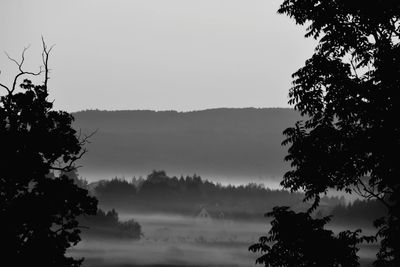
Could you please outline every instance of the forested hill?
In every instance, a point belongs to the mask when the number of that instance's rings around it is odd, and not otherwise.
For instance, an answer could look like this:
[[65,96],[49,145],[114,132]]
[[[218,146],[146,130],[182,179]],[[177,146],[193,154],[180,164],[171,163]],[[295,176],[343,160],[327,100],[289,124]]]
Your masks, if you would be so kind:
[[89,133],[97,129],[97,133],[91,138],[91,143],[87,145],[89,151],[80,163],[84,167],[80,170],[80,174],[89,178],[110,178],[117,175],[134,175],[145,174],[154,169],[164,169],[173,174],[192,174],[196,173],[208,178],[216,177],[235,180],[239,179],[280,178],[289,165],[282,160],[288,149],[280,145],[283,139],[282,131],[299,119],[299,115],[291,109],[275,108],[257,109],[253,108],[237,109],[221,109],[187,112],[165,111],[102,111],[94,110],[78,112],[73,114],[76,118],[75,127],[85,133]]

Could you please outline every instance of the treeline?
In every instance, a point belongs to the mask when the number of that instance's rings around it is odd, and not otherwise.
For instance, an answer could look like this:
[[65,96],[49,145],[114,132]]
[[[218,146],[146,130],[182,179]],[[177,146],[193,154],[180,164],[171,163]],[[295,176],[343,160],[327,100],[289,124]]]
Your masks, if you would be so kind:
[[[218,214],[222,211],[226,218],[250,220],[248,219],[258,219],[263,220],[263,214],[277,205],[282,206],[288,206],[297,211],[304,210],[310,205],[303,202],[304,195],[300,193],[291,193],[285,190],[273,190],[266,188],[262,185],[251,183],[246,185],[234,186],[230,185],[226,186],[203,179],[197,175],[182,177],[170,177],[163,171],[154,171],[145,178],[134,178],[130,181],[117,178],[101,181],[92,190],[99,200],[100,206],[109,209],[115,208],[127,212],[154,213],[170,213],[191,216],[196,216],[201,207],[206,207],[211,214]],[[333,215],[332,222],[343,224],[353,223],[358,225],[368,223],[384,215],[385,209],[383,205],[377,201],[356,200],[346,205],[343,197],[323,197],[317,215]]]
[[[117,238],[140,239],[142,233],[141,226],[139,223],[132,219],[125,221],[120,221],[119,216],[117,212],[113,207],[109,211],[105,211],[99,208],[98,207],[96,215],[84,215],[79,217],[78,220],[81,227],[82,233],[84,237],[86,236],[102,238]],[[88,182],[84,179],[79,178],[77,171],[75,170],[69,172],[62,172],[62,174],[67,176],[74,181],[77,186],[84,188],[90,191],[90,187]],[[53,173],[49,173],[51,177],[55,177]]]
[[[252,183],[240,186],[224,186],[202,179],[197,175],[183,177],[170,177],[163,171],[154,171],[144,179],[133,179],[129,181],[117,178],[110,180],[99,182],[94,189],[95,194],[99,200],[100,206],[108,208],[117,208],[126,212],[171,213],[194,216],[198,213],[200,207],[206,207],[209,212],[223,212],[227,218],[246,219],[250,219],[254,218],[263,219],[263,214],[274,206],[279,205],[286,205],[298,210],[304,207],[303,199],[304,195],[300,193],[291,193],[285,190],[272,190],[260,185]],[[339,204],[341,200],[335,197],[333,198],[324,198],[324,202],[331,207]]]
[[358,225],[363,224],[367,224],[368,226],[372,226],[372,222],[377,219],[385,215],[386,211],[383,204],[376,200],[357,200],[347,205],[340,204],[334,207],[331,212],[333,216],[332,221],[338,223],[346,225],[351,224],[356,224]]
[[120,221],[119,218],[118,213],[113,209],[107,212],[103,211],[102,209],[98,209],[97,214],[93,216],[86,215],[79,217],[79,222],[81,226],[82,230],[83,236],[86,236],[102,238],[119,238],[136,239],[140,239],[142,232],[141,225],[137,222],[132,219],[125,221]]

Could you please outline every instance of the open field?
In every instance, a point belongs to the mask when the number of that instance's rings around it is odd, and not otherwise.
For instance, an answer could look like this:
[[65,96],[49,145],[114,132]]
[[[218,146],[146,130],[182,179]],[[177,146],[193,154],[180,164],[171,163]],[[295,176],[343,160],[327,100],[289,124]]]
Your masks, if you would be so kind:
[[[70,251],[73,256],[80,257],[85,257],[84,267],[131,267],[179,266],[191,267],[210,266],[214,267],[221,266],[255,266],[255,260],[258,255],[249,252],[248,247],[256,241],[259,236],[267,231],[269,224],[260,222],[249,222],[212,219],[206,220],[201,218],[172,215],[145,215],[121,214],[122,219],[134,218],[142,225],[144,235],[140,241],[135,241],[111,239],[97,239],[83,240],[77,247]],[[359,254],[362,259],[363,266],[369,266],[375,254],[376,245],[364,245]],[[338,228],[333,231],[339,231],[342,229]]]

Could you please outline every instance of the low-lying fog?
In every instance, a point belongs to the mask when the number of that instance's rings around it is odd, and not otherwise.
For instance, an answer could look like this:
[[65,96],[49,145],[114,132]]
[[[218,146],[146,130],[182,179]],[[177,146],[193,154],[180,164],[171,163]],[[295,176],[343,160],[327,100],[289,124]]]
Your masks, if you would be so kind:
[[[266,232],[269,227],[269,222],[246,222],[212,218],[209,214],[201,216],[185,217],[184,216],[155,214],[151,215],[139,214],[126,214],[120,213],[120,219],[125,220],[133,218],[142,225],[143,237],[138,241],[110,239],[85,239],[69,252],[75,257],[85,257],[84,267],[161,266],[255,266],[255,259],[259,256],[248,251],[248,246],[257,241],[258,237]],[[375,246],[364,246],[359,253],[364,262],[370,262],[375,253]],[[342,227],[334,227],[333,231],[340,231]]]
[[248,250],[248,246],[257,240],[258,236],[265,231],[267,225],[262,223],[255,223],[235,222],[223,219],[201,218],[196,216],[192,217],[187,217],[171,215],[145,215],[119,214],[122,220],[134,218],[142,225],[144,235],[140,241],[112,240],[84,240],[75,248],[71,252],[75,257],[86,257],[85,266],[139,266],[165,264],[184,266],[252,266],[255,258]]

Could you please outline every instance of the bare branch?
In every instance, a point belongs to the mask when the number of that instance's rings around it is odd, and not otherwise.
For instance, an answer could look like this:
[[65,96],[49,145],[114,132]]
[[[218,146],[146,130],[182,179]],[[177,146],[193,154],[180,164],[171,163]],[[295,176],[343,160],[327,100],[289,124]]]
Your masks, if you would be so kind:
[[13,58],[6,52],[5,53],[9,60],[13,62],[17,65],[20,72],[24,72],[22,68],[25,60],[25,54],[28,49],[29,49],[30,45],[26,47],[25,46],[22,52],[21,59],[21,60],[19,63],[17,60]]
[[48,66],[49,56],[54,46],[54,45],[49,48],[48,47],[45,42],[45,41],[42,35],[42,47],[43,45],[42,58],[43,66],[40,66],[38,72],[25,71],[23,68],[23,65],[25,61],[25,54],[26,52],[29,48],[29,46],[23,49],[20,62],[14,58],[12,57],[6,52],[5,53],[9,60],[13,62],[17,65],[19,72],[14,78],[14,80],[11,89],[6,86],[2,84],[0,84],[1,87],[5,88],[8,92],[10,94],[11,94],[15,91],[18,79],[22,76],[25,75],[39,76],[43,73],[45,74],[44,81],[44,86],[47,90],[47,86],[49,78],[49,72],[50,70]]
[[54,47],[54,45],[53,45],[48,49],[47,45],[46,44],[43,35],[42,38],[42,45],[43,49],[42,56],[42,60],[44,68],[45,77],[44,82],[44,86],[47,90],[47,85],[49,78],[49,70],[48,65],[49,55],[52,50]]
[[[73,170],[75,170],[81,167],[82,166],[77,166],[76,167],[75,162],[82,158],[88,151],[85,147],[78,155],[72,157],[69,161],[66,166],[60,166],[63,164],[59,160],[55,160],[55,162],[59,165],[57,166],[51,166],[50,169],[53,170],[65,172],[69,172]],[[82,139],[81,136],[81,129],[78,134],[78,139],[80,139],[80,143],[78,143],[82,146],[88,143],[90,143],[89,140],[91,137],[97,133],[98,129],[97,129],[88,135],[85,135]]]
[[[9,94],[10,92],[9,88],[5,85],[1,83],[0,82],[0,86],[6,89]],[[1,75],[1,70],[0,73]]]
[[[15,59],[10,56],[7,52],[4,52],[8,59],[16,64],[19,69],[21,69],[21,63],[20,63]],[[25,49],[24,50],[25,52]]]
[[10,91],[12,94],[15,90],[18,78],[24,75],[40,76],[38,75],[42,74],[42,72],[41,67],[40,69],[37,73],[29,72],[21,72],[15,76],[12,87],[12,89]]
[[[76,166],[74,165],[76,161],[82,158],[87,152],[87,151],[88,150],[84,149],[76,156],[74,156],[72,157],[67,165],[62,167],[51,166],[50,169],[53,170],[61,171],[65,172],[69,172],[74,170],[80,167],[81,166]],[[60,163],[59,165],[61,165]]]
[[391,209],[391,207],[385,200],[383,196],[382,198],[382,193],[375,193],[373,187],[372,189],[367,187],[364,182],[360,179],[358,179],[358,183],[363,187],[363,190],[368,194],[362,193],[360,192],[362,192],[358,186],[358,184],[357,183],[357,187],[360,193],[360,195],[368,199],[375,198],[379,201],[389,210]]
[[79,137],[77,138],[81,139],[80,144],[81,145],[83,146],[84,145],[91,142],[88,140],[98,132],[98,129],[96,129],[96,130],[89,134],[90,135],[85,135],[82,139],[80,138],[81,134],[81,129],[79,135]]
[[23,69],[23,65],[25,61],[25,54],[27,50],[28,50],[30,46],[28,46],[23,49],[21,57],[21,61],[19,63],[15,58],[11,57],[6,51],[5,53],[8,59],[16,64],[18,68],[19,72],[14,78],[13,83],[11,89],[10,89],[6,86],[2,84],[0,84],[3,88],[7,89],[8,93],[11,94],[15,91],[17,83],[18,80],[21,76],[26,75],[38,76],[43,73],[42,66],[39,67],[39,71],[37,72],[24,71]]

